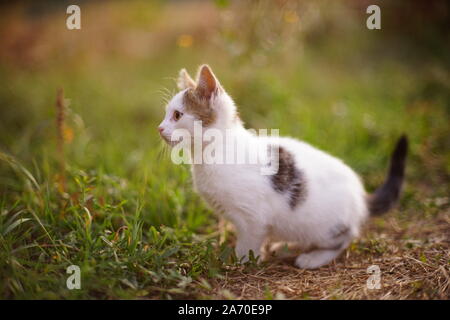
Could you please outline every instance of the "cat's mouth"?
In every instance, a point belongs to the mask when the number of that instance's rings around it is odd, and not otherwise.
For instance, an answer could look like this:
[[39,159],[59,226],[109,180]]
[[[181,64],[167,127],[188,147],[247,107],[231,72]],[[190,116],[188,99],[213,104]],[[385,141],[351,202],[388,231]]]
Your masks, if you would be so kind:
[[170,146],[173,147],[182,141],[182,138],[181,138],[177,140],[171,140],[171,137],[169,137],[163,134],[160,134],[161,138]]

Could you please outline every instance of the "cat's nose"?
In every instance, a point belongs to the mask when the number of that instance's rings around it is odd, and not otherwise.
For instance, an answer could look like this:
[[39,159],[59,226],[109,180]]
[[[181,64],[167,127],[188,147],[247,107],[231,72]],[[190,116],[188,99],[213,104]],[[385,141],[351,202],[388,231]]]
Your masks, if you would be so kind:
[[164,130],[164,128],[160,126],[158,128],[159,133],[161,134]]

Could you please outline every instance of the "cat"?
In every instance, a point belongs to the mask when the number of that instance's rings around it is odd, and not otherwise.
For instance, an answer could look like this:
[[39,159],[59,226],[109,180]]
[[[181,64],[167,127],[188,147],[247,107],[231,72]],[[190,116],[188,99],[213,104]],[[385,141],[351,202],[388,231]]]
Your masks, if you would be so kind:
[[278,162],[277,171],[270,175],[262,174],[259,169],[268,162],[253,164],[191,164],[194,188],[214,210],[225,216],[237,229],[236,255],[244,261],[248,261],[251,250],[255,257],[260,256],[263,241],[268,238],[297,243],[303,252],[294,260],[297,267],[307,269],[314,269],[328,264],[340,255],[359,234],[361,227],[368,217],[384,213],[391,209],[398,200],[403,182],[408,145],[408,138],[404,135],[400,137],[391,156],[388,175],[384,183],[371,195],[366,192],[360,179],[354,171],[340,160],[304,142],[292,138],[282,137],[275,139],[268,137],[259,137],[245,129],[232,98],[225,91],[208,65],[201,65],[195,82],[184,68],[180,71],[177,84],[181,91],[174,95],[167,105],[165,117],[158,128],[161,137],[173,146],[178,143],[170,138],[176,130],[183,129],[193,134],[194,122],[200,120],[204,129],[213,129],[219,132],[230,131],[233,137],[248,146],[255,145],[269,149],[277,148]]

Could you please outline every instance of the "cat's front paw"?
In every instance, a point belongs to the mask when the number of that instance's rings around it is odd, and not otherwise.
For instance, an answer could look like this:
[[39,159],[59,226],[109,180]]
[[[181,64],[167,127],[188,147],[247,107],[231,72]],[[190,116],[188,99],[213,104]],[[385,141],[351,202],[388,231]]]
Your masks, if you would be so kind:
[[254,257],[254,259],[257,259],[259,256],[259,251],[256,255],[253,250],[249,249],[250,250],[242,250],[236,249],[236,255],[240,263],[243,264],[250,261],[250,256]]
[[264,235],[257,235],[248,233],[238,238],[235,251],[238,258],[243,263],[248,262],[251,256],[256,259],[260,255],[260,251],[262,243],[264,239]]
[[296,258],[295,264],[298,268],[305,269],[315,269],[321,266],[311,255],[307,254],[303,254]]
[[240,264],[241,263],[245,263],[249,261],[249,252],[247,251],[248,252],[241,251],[236,249],[236,256]]

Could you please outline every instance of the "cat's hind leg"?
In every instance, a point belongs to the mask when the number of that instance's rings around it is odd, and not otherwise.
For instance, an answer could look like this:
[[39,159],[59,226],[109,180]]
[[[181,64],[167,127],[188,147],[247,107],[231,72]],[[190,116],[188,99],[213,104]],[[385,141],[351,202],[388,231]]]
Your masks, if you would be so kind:
[[295,265],[300,268],[305,269],[315,269],[320,267],[329,263],[337,257],[344,250],[340,248],[338,249],[318,249],[302,254],[296,258]]
[[328,241],[315,249],[311,251],[302,254],[296,258],[295,265],[300,268],[307,269],[315,269],[328,264],[329,263],[339,256],[342,251],[350,244],[353,234],[349,228],[343,225],[338,225],[329,232],[329,236]]

